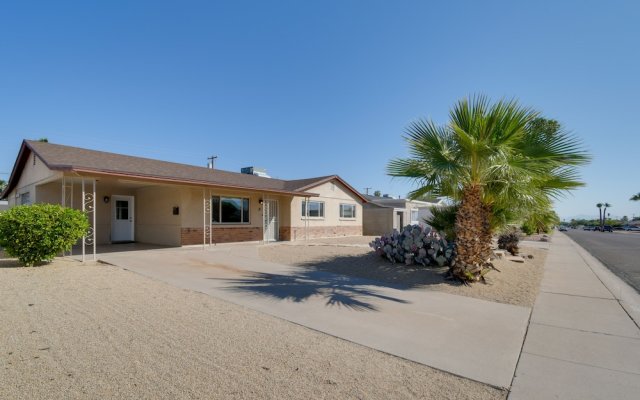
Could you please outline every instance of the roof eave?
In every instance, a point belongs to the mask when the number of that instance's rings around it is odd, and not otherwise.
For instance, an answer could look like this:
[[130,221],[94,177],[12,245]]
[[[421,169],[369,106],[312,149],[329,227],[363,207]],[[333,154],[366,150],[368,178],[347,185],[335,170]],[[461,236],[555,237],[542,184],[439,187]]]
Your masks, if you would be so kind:
[[345,181],[337,175],[332,175],[311,184],[299,188],[299,190],[304,190],[312,188],[324,183],[329,182],[332,180],[337,180],[344,186],[351,191],[361,200],[363,204],[370,202],[350,185]]
[[167,177],[138,174],[134,174],[105,170],[101,170],[86,168],[77,168],[66,166],[51,166],[50,169],[69,171],[81,174],[97,175],[101,176],[118,177],[125,177],[131,179],[137,179],[145,181],[150,181],[189,185],[195,185],[207,187],[214,187],[230,189],[245,190],[268,193],[272,193],[308,197],[316,197],[320,194],[303,191],[292,191],[272,189],[260,188],[238,185],[232,185],[194,179],[182,179]]

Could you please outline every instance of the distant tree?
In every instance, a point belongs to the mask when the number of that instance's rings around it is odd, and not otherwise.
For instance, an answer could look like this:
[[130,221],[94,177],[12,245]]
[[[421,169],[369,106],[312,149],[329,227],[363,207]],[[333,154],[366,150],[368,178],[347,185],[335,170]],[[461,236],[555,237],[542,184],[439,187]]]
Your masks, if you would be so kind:
[[381,192],[380,190],[376,190],[373,195],[376,197],[380,197],[381,196]]
[[4,191],[5,187],[6,187],[7,183],[5,180],[0,179],[0,192]]
[[628,216],[627,217],[626,215],[622,217],[621,222],[623,223],[627,223],[629,221]]
[[640,201],[640,192],[634,195],[629,199],[632,201]]
[[548,119],[541,117],[537,117],[528,123],[528,129],[537,132],[543,136],[544,138],[551,139],[560,131],[562,130],[561,124],[556,120],[552,119]]
[[[607,216],[606,212],[608,207],[609,208],[613,206],[612,205],[608,203],[604,203],[604,209],[602,219],[601,228],[603,228],[605,224],[605,219],[606,221]],[[604,229],[601,229],[601,232],[604,232]]]
[[597,203],[596,206],[599,210],[599,220],[598,225],[601,226],[604,224],[602,222],[603,220],[602,208],[604,204],[602,203]]
[[48,139],[45,137],[43,137],[37,140],[40,142],[48,143]]

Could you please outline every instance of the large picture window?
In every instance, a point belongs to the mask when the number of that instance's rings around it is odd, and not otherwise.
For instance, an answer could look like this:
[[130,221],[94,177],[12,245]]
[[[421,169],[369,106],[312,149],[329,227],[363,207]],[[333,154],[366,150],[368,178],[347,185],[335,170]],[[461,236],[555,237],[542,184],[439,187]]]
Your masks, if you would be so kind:
[[[316,201],[303,201],[302,206],[302,217],[309,217],[324,218],[324,202]],[[308,203],[308,209],[306,208]]]
[[355,218],[356,216],[356,206],[352,204],[340,204],[340,218]]
[[245,223],[249,223],[249,205],[250,203],[248,198],[223,197],[217,196],[213,196],[212,199],[212,210],[211,208],[212,223],[236,223],[240,224]]

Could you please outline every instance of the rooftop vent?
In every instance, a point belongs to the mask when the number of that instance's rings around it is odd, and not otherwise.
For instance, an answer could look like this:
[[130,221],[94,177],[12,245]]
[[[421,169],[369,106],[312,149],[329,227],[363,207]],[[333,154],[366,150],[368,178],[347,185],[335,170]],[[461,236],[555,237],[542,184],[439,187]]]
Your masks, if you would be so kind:
[[267,173],[266,169],[250,166],[252,167],[245,167],[241,168],[241,173],[245,174],[254,175],[265,178],[271,178]]

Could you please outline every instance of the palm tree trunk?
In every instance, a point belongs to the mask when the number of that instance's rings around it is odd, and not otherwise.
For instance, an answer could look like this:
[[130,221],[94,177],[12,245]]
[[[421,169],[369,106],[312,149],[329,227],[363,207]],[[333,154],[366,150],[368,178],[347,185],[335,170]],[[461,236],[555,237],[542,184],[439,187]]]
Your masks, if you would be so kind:
[[602,225],[602,208],[599,207],[599,223],[601,227]]
[[456,217],[455,229],[456,233],[456,260],[450,271],[452,275],[465,281],[476,281],[480,279],[486,267],[490,253],[491,235],[489,219],[489,207],[482,202],[482,187],[478,185],[471,185],[463,190],[462,199]]

